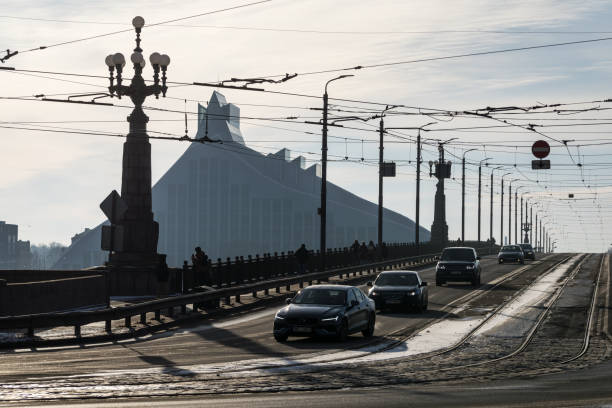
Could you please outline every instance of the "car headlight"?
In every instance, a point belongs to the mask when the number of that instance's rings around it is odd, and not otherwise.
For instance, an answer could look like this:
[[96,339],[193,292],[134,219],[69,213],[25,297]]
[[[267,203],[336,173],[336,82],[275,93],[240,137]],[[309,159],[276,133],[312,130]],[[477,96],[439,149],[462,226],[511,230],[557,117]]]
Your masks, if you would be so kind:
[[444,265],[439,265],[438,264],[437,269],[444,270],[446,269],[446,266]]
[[340,316],[338,314],[337,316],[329,318],[323,318],[322,317],[321,322],[337,322],[340,318]]
[[275,316],[275,319],[279,319],[282,320],[286,319],[287,316],[282,314],[279,313],[281,312],[277,312]]
[[372,291],[368,294],[371,296],[378,296],[378,292],[374,291]]
[[474,269],[474,265],[467,265],[466,268],[467,270],[471,270]]
[[411,291],[406,293],[408,294],[406,295],[413,296],[416,294],[416,291]]

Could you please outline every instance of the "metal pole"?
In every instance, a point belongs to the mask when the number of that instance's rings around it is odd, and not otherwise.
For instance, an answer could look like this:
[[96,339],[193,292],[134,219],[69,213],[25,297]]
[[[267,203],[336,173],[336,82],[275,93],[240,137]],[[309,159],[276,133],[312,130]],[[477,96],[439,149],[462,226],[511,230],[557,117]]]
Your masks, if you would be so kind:
[[420,129],[417,135],[417,152],[416,175],[416,198],[415,235],[415,243],[417,247],[417,254],[421,253],[420,252],[420,183],[421,161],[421,140]]
[[504,227],[504,215],[503,210],[504,190],[504,180],[502,175],[501,182],[501,190],[500,211],[500,245],[504,245],[503,241]]
[[379,146],[379,185],[378,220],[378,246],[379,256],[383,255],[382,254],[383,232],[383,158],[384,160],[383,153],[384,124],[383,115],[381,114],[380,124],[379,129],[379,139],[380,137]]
[[324,270],[326,265],[326,197],[327,165],[327,139],[328,99],[327,89],[323,96],[323,119],[322,142],[322,167],[321,190],[320,219],[320,246],[321,270]]
[[465,155],[464,153],[462,160],[462,191],[461,198],[462,202],[461,209],[461,241],[464,242],[465,240]]
[[530,217],[529,216],[530,220],[529,225],[530,225],[529,236],[529,240],[532,245],[534,244],[533,237],[533,204],[532,204],[529,209]]
[[490,236],[491,244],[493,241],[493,183],[494,179],[493,174],[493,170],[492,170],[490,178]]
[[508,198],[509,202],[509,215],[508,213],[509,218],[508,233],[509,235],[508,244],[512,245],[512,226],[511,222],[512,222],[511,216],[512,212],[512,182],[510,182],[509,185],[509,194]]
[[535,234],[534,238],[535,250],[537,250],[538,246],[538,231],[537,227],[538,223],[538,214],[536,210],[535,221]]
[[482,167],[483,166],[479,165],[478,178],[478,212],[477,231],[477,237],[479,243],[481,240],[481,179]]
[[517,190],[515,190],[515,207],[514,205],[515,211],[514,218],[515,224],[514,222],[515,236],[515,240],[517,244],[520,243],[520,235],[519,237],[518,233],[517,224],[518,226],[517,218],[518,212],[517,208],[518,204],[518,197]]

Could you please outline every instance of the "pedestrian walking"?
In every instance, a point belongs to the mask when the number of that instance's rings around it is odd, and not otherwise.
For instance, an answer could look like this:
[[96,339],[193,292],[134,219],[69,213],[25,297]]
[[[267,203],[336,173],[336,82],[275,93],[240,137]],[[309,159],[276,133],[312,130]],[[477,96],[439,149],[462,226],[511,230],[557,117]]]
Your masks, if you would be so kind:
[[195,276],[197,284],[210,284],[210,278],[208,275],[208,267],[209,259],[205,252],[199,246],[195,248],[195,251],[191,258]]
[[375,261],[376,253],[376,247],[372,240],[370,240],[368,244],[368,257],[371,263],[372,263]]
[[298,267],[298,273],[303,275],[306,271],[306,265],[309,257],[309,253],[304,243],[300,246],[300,248],[296,250],[294,254],[297,261]]

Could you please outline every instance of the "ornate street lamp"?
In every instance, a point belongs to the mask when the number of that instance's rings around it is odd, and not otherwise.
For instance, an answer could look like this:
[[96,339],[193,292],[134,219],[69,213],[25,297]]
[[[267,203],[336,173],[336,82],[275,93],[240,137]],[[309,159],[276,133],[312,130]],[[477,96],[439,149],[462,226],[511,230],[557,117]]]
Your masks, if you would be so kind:
[[[134,266],[157,269],[165,267],[165,255],[157,254],[157,244],[160,226],[153,220],[151,185],[151,148],[146,131],[146,125],[149,119],[142,109],[146,97],[153,95],[158,99],[160,92],[164,98],[167,90],[166,81],[166,72],[171,59],[154,51],[149,59],[153,67],[153,85],[147,85],[142,75],[143,69],[146,64],[140,46],[140,33],[146,21],[138,15],[132,21],[136,34],[136,47],[130,58],[134,69],[134,75],[129,86],[122,84],[122,76],[126,61],[122,53],[118,53],[107,56],[105,62],[109,69],[110,95],[118,97],[129,96],[135,106],[128,119],[129,125],[129,133],[124,144],[121,197],[116,199],[127,209],[120,216],[114,215],[111,220],[114,231],[112,239],[114,243],[110,250],[109,266]],[[160,84],[160,70],[162,75]],[[114,201],[113,210],[116,206]]]

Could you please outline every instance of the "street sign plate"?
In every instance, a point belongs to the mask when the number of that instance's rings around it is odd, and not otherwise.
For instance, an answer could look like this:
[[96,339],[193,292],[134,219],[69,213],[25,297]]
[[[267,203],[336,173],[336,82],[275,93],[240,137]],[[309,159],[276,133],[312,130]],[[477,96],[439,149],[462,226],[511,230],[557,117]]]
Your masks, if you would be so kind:
[[116,190],[113,190],[100,205],[100,208],[111,222],[112,224],[116,224],[122,220],[128,208],[127,205],[117,192]]
[[396,164],[393,162],[383,162],[382,165],[382,176],[385,177],[395,177],[396,175]]
[[540,159],[543,159],[549,155],[550,151],[550,147],[549,145],[546,141],[542,140],[537,140],[539,141],[534,142],[532,146],[532,152],[534,156]]
[[532,168],[533,170],[550,169],[550,160],[533,160],[532,163]]

